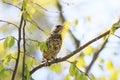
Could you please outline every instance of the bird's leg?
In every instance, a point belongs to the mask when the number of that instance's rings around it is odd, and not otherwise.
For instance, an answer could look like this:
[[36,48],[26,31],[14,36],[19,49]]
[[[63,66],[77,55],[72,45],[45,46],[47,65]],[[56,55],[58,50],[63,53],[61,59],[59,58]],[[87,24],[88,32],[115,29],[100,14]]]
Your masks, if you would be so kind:
[[46,66],[50,66],[49,61],[48,59],[43,59],[42,63]]

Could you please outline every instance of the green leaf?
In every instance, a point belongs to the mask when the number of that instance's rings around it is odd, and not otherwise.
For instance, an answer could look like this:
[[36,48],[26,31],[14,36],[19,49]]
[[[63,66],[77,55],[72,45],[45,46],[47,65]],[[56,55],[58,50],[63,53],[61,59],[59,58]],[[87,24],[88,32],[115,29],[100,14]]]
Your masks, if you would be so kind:
[[0,80],[7,80],[8,77],[6,77],[10,75],[10,71],[5,69],[2,69],[0,72]]
[[46,42],[42,42],[40,45],[40,50],[45,51],[49,50],[48,49],[47,44],[46,46]]
[[14,37],[10,36],[9,39],[9,48],[11,48],[14,44],[15,42]]
[[11,48],[15,43],[14,37],[12,36],[8,36],[4,41],[4,49]]
[[110,80],[118,80],[118,77],[120,73],[119,70],[113,70],[110,75]]
[[30,74],[30,70],[29,70],[27,65],[25,65],[24,76],[23,80],[31,80]]
[[120,23],[116,23],[114,24],[113,24],[110,30],[110,34],[114,34],[116,30],[116,29],[120,28]]
[[92,74],[91,73],[90,77],[92,80],[96,80],[94,75]]
[[93,51],[94,53],[94,48],[93,47],[89,45],[89,47],[88,45],[84,51],[85,54],[88,55],[90,55]]
[[76,77],[75,75],[75,80],[81,80],[81,74],[79,73],[77,73]]
[[3,46],[4,44],[4,49],[8,48],[7,47],[8,39],[7,37],[4,41]]
[[54,64],[50,66],[50,68],[51,70],[56,72],[59,73],[61,72],[61,64],[60,63],[58,64]]
[[68,75],[67,74],[64,78],[64,80],[70,80],[70,76]]
[[24,0],[22,5],[23,9],[26,9],[27,6],[27,2],[25,1]]
[[3,63],[0,63],[0,73],[3,68],[4,68]]
[[76,69],[75,64],[71,64],[69,70],[70,75],[73,76],[75,75]]
[[85,75],[82,73],[78,73],[76,77],[76,80],[88,80],[86,76],[87,75]]
[[35,47],[36,50],[38,50],[39,44],[40,43],[36,42]]
[[10,65],[8,64],[12,58],[12,55],[11,54],[7,54],[9,55],[5,56],[3,64]]

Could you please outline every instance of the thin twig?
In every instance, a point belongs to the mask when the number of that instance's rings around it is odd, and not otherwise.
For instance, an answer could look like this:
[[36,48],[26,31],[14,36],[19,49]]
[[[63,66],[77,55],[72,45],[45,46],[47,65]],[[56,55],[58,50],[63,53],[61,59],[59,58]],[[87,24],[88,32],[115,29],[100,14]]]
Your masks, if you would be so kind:
[[[20,24],[18,30],[18,43],[17,41],[18,50],[17,57],[14,70],[12,76],[11,80],[14,80],[15,78],[15,77],[17,70],[19,62],[20,54],[21,50],[20,52],[21,48],[20,46],[21,42],[21,29],[23,24],[24,18],[23,20],[23,15],[22,13],[21,17],[20,21],[21,19]],[[22,8],[21,11],[23,10]],[[23,7],[23,6],[22,5],[22,7]]]
[[25,34],[26,36],[25,31],[26,21],[24,19],[23,31],[23,60],[22,73],[22,78],[24,78],[25,74],[24,73],[25,69],[25,65],[26,55],[25,56],[26,52],[26,43]]
[[89,73],[90,70],[93,64],[94,64],[100,53],[104,48],[108,40],[108,37],[103,43],[99,49],[100,50],[98,50],[95,52],[92,60],[86,69],[86,73]]
[[[107,31],[93,39],[89,41],[85,44],[74,51],[62,58],[55,60],[49,62],[50,65],[56,63],[65,61],[71,57],[79,52],[92,43],[107,35],[110,33],[110,30]],[[45,66],[45,64],[41,64],[37,66],[30,71],[31,76],[36,70],[38,70],[40,68]]]
[[31,22],[30,20],[27,20],[27,21],[36,27],[41,31],[45,33],[47,36],[48,33],[43,30],[43,29],[39,27],[37,23],[33,20],[31,18]]
[[8,21],[0,20],[0,22],[5,22],[3,23],[11,24],[18,28],[19,28],[19,26],[13,23]]
[[39,40],[35,40],[27,38],[25,39],[36,43],[37,43],[41,44],[42,42],[37,41]]
[[45,11],[48,12],[60,13],[60,11],[50,11],[45,8],[39,4],[37,3],[31,2],[36,5]]
[[119,36],[115,34],[112,34],[115,36],[119,38],[120,38],[120,36]]
[[22,9],[16,5],[14,5],[14,4],[3,1],[2,2],[2,3],[13,6],[20,10]]
[[0,41],[5,39],[7,38],[1,38]]

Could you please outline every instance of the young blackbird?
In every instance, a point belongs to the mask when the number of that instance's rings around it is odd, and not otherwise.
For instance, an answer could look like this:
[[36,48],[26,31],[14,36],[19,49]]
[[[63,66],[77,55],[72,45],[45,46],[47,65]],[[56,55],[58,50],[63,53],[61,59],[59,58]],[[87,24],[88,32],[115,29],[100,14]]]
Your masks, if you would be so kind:
[[62,38],[61,34],[63,30],[63,26],[61,25],[57,25],[56,27],[55,25],[51,31],[50,35],[46,40],[45,42],[47,47],[47,50],[43,50],[42,53],[43,58],[43,62],[46,62],[46,65],[50,65],[48,63],[48,61],[55,59],[56,56],[59,52],[61,48],[62,42]]

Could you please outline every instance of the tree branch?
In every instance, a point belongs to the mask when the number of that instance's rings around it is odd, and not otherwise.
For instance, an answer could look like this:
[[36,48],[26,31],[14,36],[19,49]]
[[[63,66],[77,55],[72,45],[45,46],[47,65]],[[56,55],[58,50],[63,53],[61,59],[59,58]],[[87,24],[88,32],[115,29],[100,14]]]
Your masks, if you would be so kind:
[[[24,20],[23,15],[22,13],[21,17],[20,21],[21,19],[20,24],[18,30],[18,43],[17,41],[18,50],[17,57],[14,70],[12,76],[11,80],[14,80],[15,78],[15,77],[17,70],[19,62],[20,54],[21,46],[20,48],[21,40],[21,30]],[[23,5],[21,10],[22,12],[23,10]]]
[[20,8],[16,5],[3,1],[2,2],[2,3],[10,5],[15,7],[20,10],[22,9]]
[[86,72],[84,73],[89,73],[90,70],[93,64],[94,64],[100,53],[104,48],[108,40],[108,37],[103,43],[99,49],[100,50],[97,50],[94,54],[93,58],[91,62],[86,69]]
[[[110,33],[110,30],[109,30],[104,33],[93,39],[89,41],[85,44],[74,51],[62,58],[55,60],[49,62],[50,65],[56,63],[60,62],[65,61],[71,57],[76,54],[89,45],[94,42],[107,35]],[[31,75],[37,70],[40,68],[45,66],[45,64],[41,64],[37,66],[30,71],[30,75]]]
[[11,24],[16,27],[19,28],[19,26],[17,26],[17,25],[13,23],[8,21],[0,20],[0,22],[5,22],[3,23]]
[[25,75],[24,74],[25,68],[25,64],[26,54],[25,56],[26,52],[26,43],[25,34],[26,36],[25,31],[26,21],[24,19],[23,31],[23,60],[22,73],[22,77],[23,79]]

